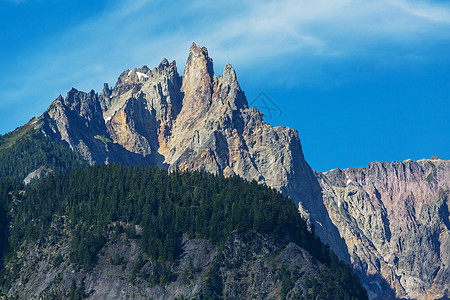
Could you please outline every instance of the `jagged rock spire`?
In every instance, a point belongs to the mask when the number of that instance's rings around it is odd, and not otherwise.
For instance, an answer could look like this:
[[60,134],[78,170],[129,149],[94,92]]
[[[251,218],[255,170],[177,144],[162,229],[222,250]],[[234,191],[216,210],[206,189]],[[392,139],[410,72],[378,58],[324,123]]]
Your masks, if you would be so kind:
[[209,84],[214,76],[213,65],[213,60],[209,57],[207,48],[198,46],[194,43],[192,43],[186,65],[184,75],[185,81],[186,79],[186,84],[191,84],[190,80],[196,79],[199,76],[204,76],[210,79]]
[[182,80],[181,92],[184,93],[183,108],[180,117],[183,118],[183,115],[191,115],[187,118],[191,118],[193,113],[194,114],[201,117],[207,111],[211,104],[212,92],[212,85],[214,73],[213,70],[213,61],[208,55],[208,50],[204,47],[198,47],[194,42],[190,49],[190,51]]
[[222,75],[217,79],[214,88],[213,103],[218,102],[223,102],[221,103],[227,105],[233,110],[238,110],[248,108],[247,100],[245,96],[240,87],[236,73],[233,67],[228,63],[224,68]]

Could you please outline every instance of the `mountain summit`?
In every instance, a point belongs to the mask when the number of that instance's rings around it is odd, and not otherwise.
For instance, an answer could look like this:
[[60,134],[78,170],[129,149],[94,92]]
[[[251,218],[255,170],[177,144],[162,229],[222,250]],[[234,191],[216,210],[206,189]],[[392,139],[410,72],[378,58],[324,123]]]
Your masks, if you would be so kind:
[[[354,266],[373,300],[396,297],[431,299],[450,296],[448,285],[450,276],[448,271],[450,247],[449,238],[449,162],[430,160],[419,162],[375,163],[361,169],[337,170],[325,173],[314,172],[305,160],[297,130],[282,126],[274,127],[264,121],[263,116],[256,108],[248,107],[247,99],[240,87],[236,73],[231,65],[226,65],[221,76],[214,76],[213,61],[209,56],[208,50],[192,43],[183,76],[178,75],[176,63],[165,59],[154,70],[145,66],[122,72],[112,90],[107,83],[100,95],[93,91],[85,93],[72,88],[64,99],[60,95],[34,123],[40,132],[54,140],[62,141],[91,164],[107,164],[115,162],[128,165],[154,165],[172,170],[204,171],[229,177],[237,175],[277,189],[289,197],[315,228],[315,232],[344,260]],[[420,266],[420,260],[426,260],[425,264]]]
[[91,164],[99,164],[117,162],[125,164],[152,164],[170,169],[199,170],[227,176],[237,175],[275,188],[291,195],[297,204],[301,199],[321,192],[314,185],[314,173],[305,161],[297,131],[283,126],[273,127],[265,122],[262,115],[257,109],[248,107],[247,100],[239,85],[236,73],[231,65],[226,65],[221,76],[214,76],[213,63],[205,47],[198,47],[195,43],[191,46],[183,78],[178,74],[175,62],[169,64],[165,58],[158,67],[151,70],[146,66],[123,72],[112,90],[106,84],[101,95],[92,92],[86,93],[71,89],[65,99],[58,97],[44,114],[39,117],[39,129],[45,135],[65,142]]

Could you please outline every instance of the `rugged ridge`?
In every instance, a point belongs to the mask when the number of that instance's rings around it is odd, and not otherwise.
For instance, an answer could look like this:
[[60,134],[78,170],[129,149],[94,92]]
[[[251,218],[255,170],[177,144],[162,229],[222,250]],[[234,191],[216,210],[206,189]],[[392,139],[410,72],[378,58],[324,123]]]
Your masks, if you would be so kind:
[[448,268],[450,255],[450,227],[449,212],[450,162],[437,159],[396,162],[390,163],[375,162],[362,169],[335,169],[325,173],[316,173],[323,192],[323,201],[333,222],[339,229],[340,234],[345,240],[352,264],[367,286],[372,298],[384,299],[394,297],[413,299],[437,299],[450,297],[450,273]]
[[[40,116],[36,126],[45,135],[65,142],[91,164],[99,164],[117,162],[124,164],[152,164],[172,170],[199,170],[227,176],[240,176],[277,189],[290,197],[303,215],[309,219],[317,234],[341,258],[355,267],[372,298],[401,297],[423,298],[427,296],[432,299],[448,294],[444,287],[450,282],[447,272],[448,260],[448,210],[447,197],[449,173],[448,162],[431,162],[374,163],[363,169],[335,170],[325,173],[314,172],[305,160],[297,130],[282,126],[274,127],[264,121],[263,116],[256,108],[249,107],[244,93],[241,89],[235,71],[231,65],[226,65],[221,76],[214,76],[213,63],[205,47],[198,47],[195,43],[191,46],[183,76],[179,76],[176,63],[164,59],[159,66],[151,70],[147,66],[123,71],[112,90],[106,83],[101,94],[85,93],[72,89],[65,98],[58,97],[44,114]],[[429,170],[435,177],[428,183]],[[428,264],[418,266],[426,257]],[[420,219],[427,214],[430,222]],[[410,258],[411,254],[418,255],[416,260]],[[353,182],[347,183],[346,175]],[[421,245],[419,250],[412,249]]]
[[213,75],[213,64],[206,47],[197,47],[194,42],[191,47],[183,77],[178,74],[175,62],[169,63],[165,58],[158,67],[151,70],[146,66],[123,72],[112,90],[106,83],[100,96],[92,92],[86,94],[72,89],[65,99],[58,97],[44,114],[39,117],[39,129],[47,136],[65,141],[75,151],[81,154],[90,164],[111,162],[149,164],[166,167],[170,169],[199,170],[230,176],[238,175],[278,189],[291,196],[296,204],[302,199],[313,199],[321,193],[313,172],[305,160],[297,130],[282,126],[274,127],[265,122],[261,113],[255,108],[249,108],[246,97],[240,87],[235,70],[227,64],[219,77]]

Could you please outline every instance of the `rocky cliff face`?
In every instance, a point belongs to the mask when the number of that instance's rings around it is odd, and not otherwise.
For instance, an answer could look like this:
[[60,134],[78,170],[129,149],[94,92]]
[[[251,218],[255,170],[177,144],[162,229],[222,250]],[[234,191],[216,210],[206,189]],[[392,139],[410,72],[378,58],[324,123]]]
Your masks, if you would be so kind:
[[[332,221],[339,230],[340,235],[345,241],[352,264],[362,278],[373,298],[385,299],[393,297],[419,299],[437,299],[450,297],[450,274],[449,270],[450,242],[449,199],[448,193],[450,185],[450,162],[437,159],[388,163],[374,162],[364,168],[343,170],[337,169],[324,173],[316,173],[323,191],[323,202]],[[320,219],[316,219],[316,226],[320,226]]]
[[[172,299],[206,299],[198,296],[208,289],[208,277],[212,276],[211,269],[214,264],[219,266],[216,276],[220,277],[225,299],[281,299],[283,294],[286,299],[299,299],[300,295],[312,293],[311,279],[316,278],[319,284],[323,284],[323,279],[319,276],[325,267],[306,251],[292,243],[283,247],[273,242],[272,238],[256,233],[251,236],[244,236],[234,232],[221,249],[202,239],[188,239],[186,234],[181,241],[181,253],[175,262],[161,262],[153,261],[142,255],[140,239],[130,239],[125,233],[119,234],[111,230],[111,240],[102,249],[94,269],[87,271],[75,268],[69,261],[71,240],[67,236],[65,218],[61,219],[53,224],[54,231],[38,246],[31,246],[17,254],[18,277],[7,292],[8,299],[70,299],[73,288],[82,290],[87,299]],[[287,277],[290,284],[286,286]],[[156,273],[158,278],[153,279]]]
[[449,293],[444,287],[450,282],[447,271],[449,250],[448,241],[448,180],[450,173],[447,162],[406,162],[395,164],[374,163],[363,169],[335,170],[325,173],[314,173],[305,160],[297,131],[283,126],[274,127],[266,123],[258,109],[248,107],[247,100],[238,82],[236,73],[231,65],[226,65],[221,76],[214,76],[213,63],[206,48],[192,44],[183,77],[178,74],[176,63],[164,59],[158,67],[151,70],[146,66],[123,72],[112,89],[106,84],[101,94],[80,92],[72,88],[64,100],[60,95],[39,119],[38,128],[43,134],[65,142],[91,164],[119,162],[125,164],[152,164],[170,169],[199,170],[230,176],[237,175],[275,188],[287,195],[299,206],[299,211],[313,223],[317,233],[343,260],[353,263],[372,297],[388,298],[393,296],[418,298],[423,297],[437,298]]
[[146,67],[124,71],[112,90],[106,83],[102,93],[98,95],[93,92],[85,93],[72,89],[64,100],[60,95],[40,118],[39,128],[45,135],[62,140],[92,164],[118,162],[128,164],[153,164],[171,169],[200,170],[228,176],[238,175],[278,189],[291,196],[296,203],[306,199],[312,203],[321,192],[312,170],[305,161],[297,131],[283,126],[273,127],[265,122],[262,115],[257,109],[248,107],[247,100],[239,85],[236,73],[231,65],[226,65],[221,76],[214,76],[212,59],[208,55],[207,49],[192,44],[183,77],[178,74],[175,62],[169,63],[165,58],[158,67],[152,70]]

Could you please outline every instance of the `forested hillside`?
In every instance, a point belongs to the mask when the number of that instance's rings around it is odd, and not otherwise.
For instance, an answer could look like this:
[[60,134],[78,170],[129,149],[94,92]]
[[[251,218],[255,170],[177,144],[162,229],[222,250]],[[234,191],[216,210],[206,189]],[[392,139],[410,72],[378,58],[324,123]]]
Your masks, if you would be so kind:
[[[18,271],[21,267],[17,254],[31,244],[44,245],[55,229],[55,220],[64,218],[67,225],[64,237],[71,240],[67,258],[74,271],[81,270],[87,273],[96,266],[101,251],[113,239],[125,231],[127,238],[139,240],[143,256],[134,273],[133,281],[146,261],[175,263],[180,257],[182,236],[186,234],[189,239],[198,238],[206,240],[217,247],[218,254],[200,293],[195,296],[206,299],[223,298],[225,283],[222,270],[229,266],[220,251],[233,233],[251,239],[259,234],[270,238],[274,244],[284,247],[292,243],[306,250],[322,265],[319,277],[309,279],[305,294],[291,293],[299,298],[318,296],[322,299],[366,299],[366,293],[355,274],[308,229],[305,220],[301,218],[291,200],[275,190],[236,177],[228,178],[197,172],[171,172],[152,167],[125,167],[117,165],[109,165],[79,169],[66,174],[52,174],[36,185],[24,187],[18,186],[9,181],[3,180],[0,185],[1,206],[3,210],[2,221],[8,215],[11,225],[1,281],[3,295],[7,295],[10,288],[19,278]],[[280,296],[285,297],[293,288],[301,273],[281,273],[284,289]],[[161,281],[161,271],[156,279],[150,272],[146,280],[151,285],[163,285],[175,279],[170,268],[166,268],[167,278]],[[124,258],[117,256],[110,263],[122,264]],[[59,256],[58,267],[63,259]]]
[[30,123],[18,128],[14,131],[4,135],[0,135],[0,177],[9,177],[15,180],[21,181],[30,173],[41,167],[58,172],[67,172],[74,169],[86,166],[87,164],[78,154],[74,152],[66,145],[61,142],[52,140],[46,137],[33,128],[32,120]]

